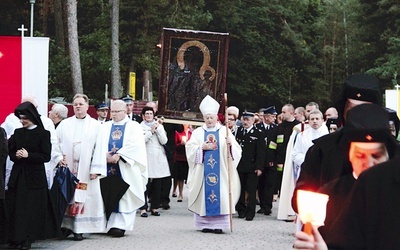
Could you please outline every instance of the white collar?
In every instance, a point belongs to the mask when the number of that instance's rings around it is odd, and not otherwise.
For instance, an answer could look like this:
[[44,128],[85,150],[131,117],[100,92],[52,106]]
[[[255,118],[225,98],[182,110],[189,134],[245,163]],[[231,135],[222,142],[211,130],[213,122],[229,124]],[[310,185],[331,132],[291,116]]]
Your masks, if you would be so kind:
[[215,126],[215,127],[210,128],[206,127],[205,123],[203,126],[202,126],[205,131],[209,132],[213,132],[219,130],[222,126],[221,124],[217,122]]
[[36,128],[38,126],[34,124],[26,128],[29,130],[32,130]]
[[130,120],[128,116],[124,116],[126,117],[120,121],[116,122],[112,121],[113,123],[113,125],[123,125]]

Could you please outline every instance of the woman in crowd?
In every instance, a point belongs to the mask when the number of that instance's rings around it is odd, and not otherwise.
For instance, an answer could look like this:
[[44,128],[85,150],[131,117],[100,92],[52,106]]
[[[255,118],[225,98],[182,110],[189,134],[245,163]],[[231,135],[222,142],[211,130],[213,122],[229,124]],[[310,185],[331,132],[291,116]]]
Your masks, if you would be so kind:
[[148,175],[149,181],[147,185],[147,192],[148,196],[151,200],[151,207],[150,205],[151,215],[160,216],[158,210],[160,203],[162,184],[163,179],[167,178],[171,175],[168,163],[164,146],[168,141],[166,132],[162,124],[161,124],[154,119],[154,111],[152,107],[144,107],[142,110],[143,121],[141,122],[141,126],[144,132],[145,139],[146,143],[146,147],[148,163]]
[[56,236],[54,214],[50,212],[50,201],[48,198],[48,189],[45,171],[44,163],[50,161],[51,153],[50,133],[44,128],[37,110],[33,104],[29,102],[23,102],[16,108],[14,113],[20,120],[23,127],[15,130],[14,134],[9,138],[9,153],[10,159],[14,162],[10,177],[6,199],[9,217],[8,239],[12,242],[12,247],[19,249],[30,249],[33,241],[37,239],[43,239]]
[[174,165],[174,183],[173,196],[176,195],[176,188],[178,187],[179,194],[177,202],[182,202],[183,196],[183,189],[184,181],[187,180],[188,170],[188,164],[185,151],[185,146],[186,142],[190,139],[192,133],[190,129],[188,124],[183,124],[183,131],[175,131],[175,142]]

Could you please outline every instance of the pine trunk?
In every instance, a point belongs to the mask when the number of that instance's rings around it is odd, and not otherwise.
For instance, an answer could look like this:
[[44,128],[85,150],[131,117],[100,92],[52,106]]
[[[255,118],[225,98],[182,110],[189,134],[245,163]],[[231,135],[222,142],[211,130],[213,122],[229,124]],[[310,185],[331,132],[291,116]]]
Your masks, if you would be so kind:
[[75,94],[79,93],[83,93],[83,89],[81,69],[80,61],[79,44],[78,38],[77,21],[77,0],[68,0],[67,2],[68,28],[68,32],[69,52],[71,68],[72,83],[73,93]]
[[119,56],[119,0],[110,0],[112,5],[111,16],[111,52],[112,56],[111,75],[111,98],[115,99],[122,96],[122,90],[120,73]]

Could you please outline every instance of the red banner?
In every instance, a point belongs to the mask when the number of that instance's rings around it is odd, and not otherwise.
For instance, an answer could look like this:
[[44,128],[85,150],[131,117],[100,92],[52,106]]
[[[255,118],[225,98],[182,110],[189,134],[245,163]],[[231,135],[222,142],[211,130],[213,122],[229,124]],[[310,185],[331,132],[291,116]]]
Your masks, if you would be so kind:
[[16,106],[21,102],[22,84],[22,50],[21,37],[4,37],[0,37],[0,106],[0,123],[2,123],[7,115],[13,112]]

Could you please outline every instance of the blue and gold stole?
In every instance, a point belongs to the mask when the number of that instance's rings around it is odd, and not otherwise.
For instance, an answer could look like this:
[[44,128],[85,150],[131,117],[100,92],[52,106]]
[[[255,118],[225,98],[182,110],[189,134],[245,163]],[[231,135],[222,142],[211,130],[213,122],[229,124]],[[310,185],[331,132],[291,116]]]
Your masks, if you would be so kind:
[[220,178],[220,153],[219,138],[219,134],[218,129],[217,131],[209,132],[205,131],[204,136],[204,140],[208,142],[214,144],[214,150],[204,150],[204,173],[205,187],[206,209],[206,216],[215,216],[220,215]]
[[[108,152],[111,152],[112,155],[118,152],[116,151],[121,148],[123,144],[124,132],[126,123],[122,125],[112,125],[109,139],[108,148]],[[119,163],[115,164],[109,163],[107,163],[107,176],[111,176],[116,175],[122,178],[122,176],[120,170]],[[115,209],[114,212],[119,212],[119,203],[118,205]]]
[[[112,125],[109,139],[108,148],[108,152],[111,152],[112,156],[114,154],[122,147],[123,143],[124,132],[126,123],[122,125]],[[121,177],[121,171],[120,173],[119,163],[115,164],[107,163],[107,176],[113,175],[117,175]]]

